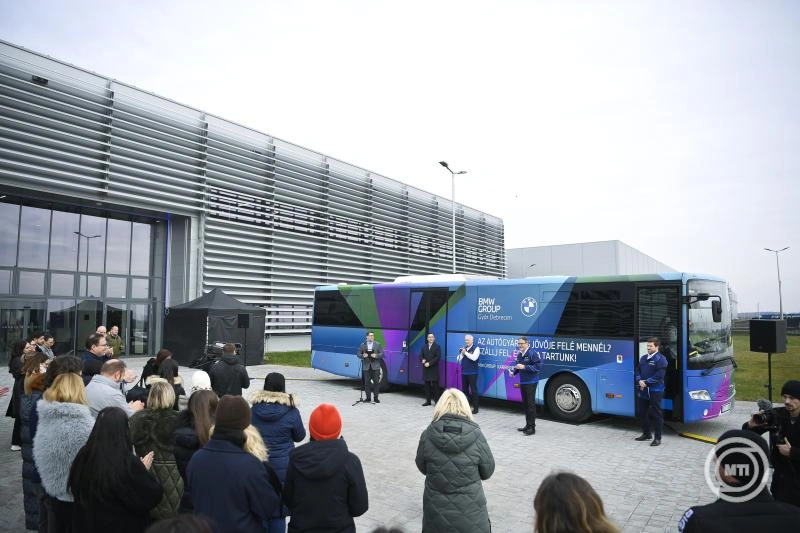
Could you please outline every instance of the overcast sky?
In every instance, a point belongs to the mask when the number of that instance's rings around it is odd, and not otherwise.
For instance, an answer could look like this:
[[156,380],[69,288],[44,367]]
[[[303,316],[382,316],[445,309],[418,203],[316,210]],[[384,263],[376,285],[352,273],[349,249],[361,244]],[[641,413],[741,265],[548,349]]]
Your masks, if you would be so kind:
[[739,311],[778,310],[776,256],[763,248],[792,247],[781,254],[784,312],[800,312],[800,14],[800,1],[704,1],[636,2],[368,0],[166,1],[0,0],[0,38],[449,198],[451,176],[436,163],[443,159],[466,174],[457,178],[456,201],[504,218],[507,248],[618,239],[679,270],[716,274],[729,280],[739,297]]

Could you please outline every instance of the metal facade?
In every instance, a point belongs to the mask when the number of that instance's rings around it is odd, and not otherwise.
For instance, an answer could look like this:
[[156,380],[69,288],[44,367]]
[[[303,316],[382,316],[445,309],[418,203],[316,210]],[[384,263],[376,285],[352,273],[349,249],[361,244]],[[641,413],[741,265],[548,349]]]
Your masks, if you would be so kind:
[[[166,305],[175,305],[218,286],[242,301],[267,308],[267,333],[305,333],[309,331],[313,288],[319,284],[385,282],[399,275],[445,273],[451,270],[451,204],[450,200],[87,71],[0,41],[0,186],[37,195],[115,209],[125,209],[189,217],[192,229],[182,227],[188,284],[183,291],[167,290]],[[457,261],[462,273],[505,276],[504,231],[502,219],[456,204]]]

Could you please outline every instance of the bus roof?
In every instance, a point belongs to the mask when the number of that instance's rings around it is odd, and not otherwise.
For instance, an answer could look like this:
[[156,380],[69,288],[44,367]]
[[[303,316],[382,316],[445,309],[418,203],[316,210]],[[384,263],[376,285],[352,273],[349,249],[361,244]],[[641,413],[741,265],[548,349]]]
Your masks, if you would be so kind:
[[399,284],[414,285],[422,287],[448,286],[465,284],[490,286],[497,285],[528,284],[532,285],[557,284],[572,281],[577,284],[586,283],[596,283],[628,281],[633,282],[662,281],[676,281],[703,280],[725,282],[725,280],[717,276],[694,273],[678,272],[626,275],[580,276],[546,276],[506,279],[500,279],[484,276],[477,276],[458,274],[403,276],[396,278],[394,282],[371,284],[342,284],[317,286],[316,290],[332,290],[342,286],[354,287],[375,286],[390,286]]

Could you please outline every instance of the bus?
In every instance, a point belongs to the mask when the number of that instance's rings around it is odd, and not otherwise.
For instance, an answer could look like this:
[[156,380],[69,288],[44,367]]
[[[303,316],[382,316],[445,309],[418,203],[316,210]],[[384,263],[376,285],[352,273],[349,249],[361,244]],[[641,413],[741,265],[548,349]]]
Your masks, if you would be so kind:
[[659,337],[662,351],[669,361],[663,405],[666,418],[687,423],[711,419],[732,409],[735,400],[734,361],[731,333],[731,315],[727,282],[716,277],[684,273],[585,277],[550,276],[519,279],[472,279],[463,275],[406,276],[389,283],[369,285],[328,285],[315,288],[311,346],[311,366],[338,375],[361,379],[361,363],[356,353],[370,330],[385,349],[380,386],[423,384],[419,354],[428,333],[433,333],[442,349],[444,363],[439,365],[439,382],[442,387],[461,387],[457,355],[466,334],[473,335],[475,344],[480,347],[478,386],[480,396],[522,402],[518,376],[511,377],[505,370],[514,363],[517,338],[524,335],[544,362],[535,399],[555,417],[567,421],[584,421],[594,413],[636,416],[635,372],[639,358],[646,353],[647,338]]

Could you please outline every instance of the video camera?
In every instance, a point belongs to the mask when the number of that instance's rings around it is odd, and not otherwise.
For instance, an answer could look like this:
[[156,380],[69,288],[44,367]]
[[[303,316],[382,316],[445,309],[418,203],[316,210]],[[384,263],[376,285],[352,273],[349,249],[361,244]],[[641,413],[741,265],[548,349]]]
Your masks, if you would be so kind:
[[758,408],[761,412],[753,414],[753,419],[755,423],[761,426],[766,426],[766,429],[770,431],[774,431],[778,429],[778,417],[773,405],[769,400],[763,399],[759,399],[757,402]]

